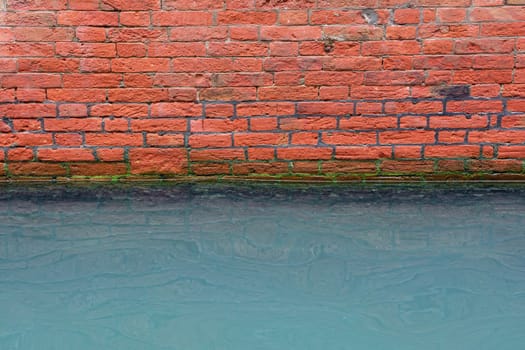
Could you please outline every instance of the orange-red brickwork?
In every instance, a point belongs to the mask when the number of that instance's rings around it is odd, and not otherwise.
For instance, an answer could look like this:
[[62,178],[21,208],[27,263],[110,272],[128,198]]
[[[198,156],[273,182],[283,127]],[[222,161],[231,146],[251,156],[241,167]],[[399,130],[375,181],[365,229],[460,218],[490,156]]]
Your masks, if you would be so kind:
[[330,174],[365,176],[401,174],[498,173],[525,174],[525,0],[125,0],[0,0],[0,177],[44,176],[48,177],[141,175],[148,174],[169,175]]

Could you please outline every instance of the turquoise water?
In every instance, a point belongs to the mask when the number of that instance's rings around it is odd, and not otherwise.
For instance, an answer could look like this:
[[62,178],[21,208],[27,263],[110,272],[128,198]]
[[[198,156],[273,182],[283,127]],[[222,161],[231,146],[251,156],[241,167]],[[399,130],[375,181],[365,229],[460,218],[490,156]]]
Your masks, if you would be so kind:
[[304,187],[188,185],[171,187],[113,188],[55,188],[51,190],[0,188],[0,350],[95,349],[180,349],[184,350],[241,349],[379,349],[383,350],[404,349],[523,349],[525,345],[525,189],[366,187]]

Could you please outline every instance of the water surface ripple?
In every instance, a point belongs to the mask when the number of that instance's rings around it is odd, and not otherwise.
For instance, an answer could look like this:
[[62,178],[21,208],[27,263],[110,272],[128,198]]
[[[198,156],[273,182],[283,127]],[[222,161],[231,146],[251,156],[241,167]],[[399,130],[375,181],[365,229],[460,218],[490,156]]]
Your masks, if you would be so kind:
[[143,350],[170,349],[192,350],[325,349],[380,350],[523,349],[525,342],[525,188],[436,187],[438,188],[240,185],[183,185],[169,186],[94,188],[70,187],[36,188],[0,187],[0,350],[53,350],[72,349]]

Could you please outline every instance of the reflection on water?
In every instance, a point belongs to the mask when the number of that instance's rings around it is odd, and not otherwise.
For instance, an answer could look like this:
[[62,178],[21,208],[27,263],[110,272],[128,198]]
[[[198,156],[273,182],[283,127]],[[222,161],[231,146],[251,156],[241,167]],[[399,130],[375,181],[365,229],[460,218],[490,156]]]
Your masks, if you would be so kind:
[[219,349],[429,349],[520,349],[525,343],[525,189],[401,188],[296,187],[200,185],[166,187],[97,189],[57,188],[48,191],[14,188],[0,188],[0,350],[94,349],[125,350],[160,349],[206,350]]

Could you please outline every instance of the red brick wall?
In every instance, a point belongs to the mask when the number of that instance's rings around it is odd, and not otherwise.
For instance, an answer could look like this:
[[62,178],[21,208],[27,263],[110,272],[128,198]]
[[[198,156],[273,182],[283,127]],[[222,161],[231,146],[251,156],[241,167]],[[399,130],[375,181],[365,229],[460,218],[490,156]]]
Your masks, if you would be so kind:
[[149,174],[201,175],[220,174],[332,174],[466,173],[491,172],[524,173],[525,147],[525,0],[88,0],[0,0],[0,165],[1,177]]

